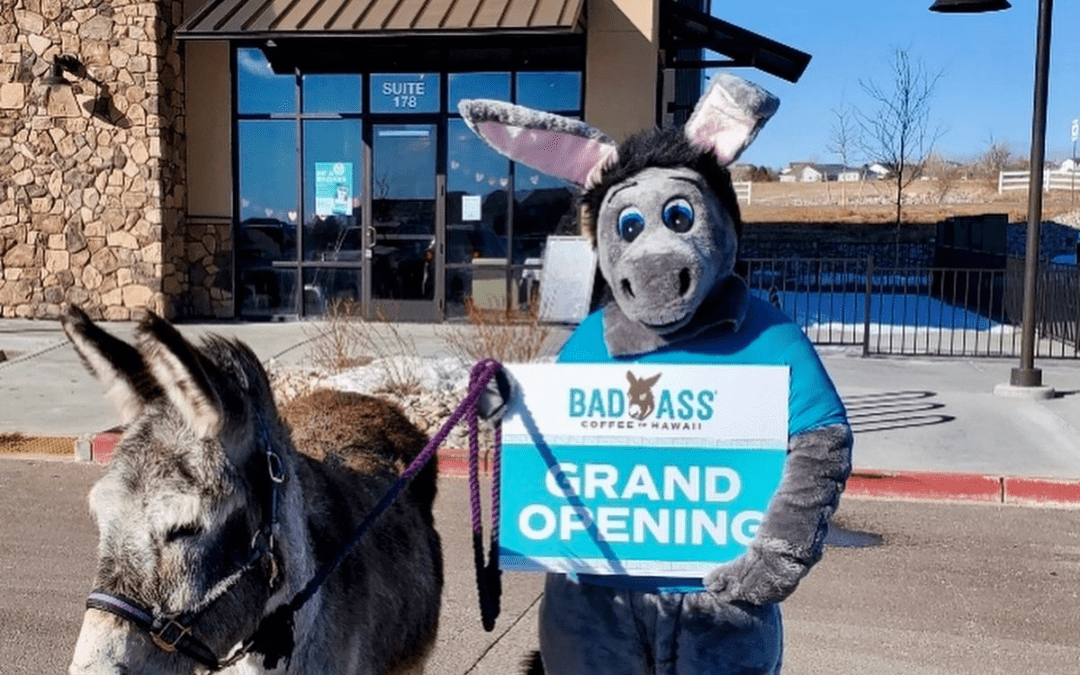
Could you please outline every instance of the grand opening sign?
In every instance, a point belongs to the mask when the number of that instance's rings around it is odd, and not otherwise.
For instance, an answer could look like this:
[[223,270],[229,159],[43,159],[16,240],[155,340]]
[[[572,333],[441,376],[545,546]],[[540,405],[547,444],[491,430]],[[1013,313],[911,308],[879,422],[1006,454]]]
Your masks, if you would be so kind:
[[789,370],[786,366],[623,364],[528,364],[507,367],[521,388],[504,420],[500,533],[500,567],[507,570],[697,577],[745,552],[780,481],[787,449]]

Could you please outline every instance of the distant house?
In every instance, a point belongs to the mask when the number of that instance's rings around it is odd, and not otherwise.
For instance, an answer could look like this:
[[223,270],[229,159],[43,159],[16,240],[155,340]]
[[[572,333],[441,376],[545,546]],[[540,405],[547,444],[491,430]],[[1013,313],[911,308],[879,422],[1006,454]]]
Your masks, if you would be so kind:
[[853,182],[861,180],[865,177],[866,169],[849,167],[839,164],[828,164],[804,162],[793,162],[781,172],[780,177],[781,182]]
[[1075,160],[1071,158],[1063,161],[1058,168],[1059,171],[1067,172],[1080,171],[1080,161]]
[[879,163],[873,163],[865,167],[866,171],[866,177],[869,179],[876,180],[888,177],[891,173],[891,169]]

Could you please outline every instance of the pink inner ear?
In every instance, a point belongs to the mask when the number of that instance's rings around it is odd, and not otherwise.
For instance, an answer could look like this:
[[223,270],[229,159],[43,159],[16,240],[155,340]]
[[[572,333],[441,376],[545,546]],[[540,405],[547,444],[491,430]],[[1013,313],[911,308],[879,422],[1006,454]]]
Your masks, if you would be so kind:
[[686,124],[685,132],[692,145],[707,150],[713,150],[720,165],[726,166],[735,160],[754,138],[754,128],[745,120],[740,120],[718,113],[715,117],[702,119],[696,124]]
[[595,179],[599,170],[615,155],[616,146],[572,134],[547,130],[512,127],[496,122],[477,123],[477,129],[487,142],[505,155],[544,173],[581,185],[586,185],[590,179]]

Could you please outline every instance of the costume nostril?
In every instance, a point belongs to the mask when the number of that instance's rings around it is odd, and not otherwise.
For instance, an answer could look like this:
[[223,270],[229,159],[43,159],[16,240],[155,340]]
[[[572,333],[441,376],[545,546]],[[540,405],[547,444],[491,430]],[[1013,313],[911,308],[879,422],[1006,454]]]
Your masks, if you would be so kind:
[[621,282],[621,287],[624,294],[632,298],[635,297],[630,283],[628,279],[623,279]]
[[682,296],[686,294],[690,287],[691,278],[688,268],[683,268],[679,273],[679,295]]

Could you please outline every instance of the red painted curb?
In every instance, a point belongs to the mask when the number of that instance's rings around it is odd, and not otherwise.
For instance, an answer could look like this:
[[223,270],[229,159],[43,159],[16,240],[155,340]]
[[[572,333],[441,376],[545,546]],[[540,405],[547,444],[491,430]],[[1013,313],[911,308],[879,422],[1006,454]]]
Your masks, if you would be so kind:
[[1002,502],[1002,478],[980,475],[922,472],[881,472],[869,470],[854,470],[848,480],[845,493],[854,496],[930,499],[951,499],[969,501]]
[[453,477],[464,477],[468,476],[468,457],[467,452],[455,449],[443,448],[437,451],[438,463],[438,468],[440,477],[448,476]]
[[[887,472],[857,468],[851,473],[844,494],[857,497],[955,500],[1026,505],[1080,505],[1080,480],[1068,480],[931,472]],[[437,451],[440,476],[459,478],[468,476],[468,450],[457,448],[442,448]],[[99,463],[108,463],[120,435],[113,433],[99,433],[94,436],[92,444],[92,460]],[[490,465],[481,461],[480,475],[490,476]]]
[[94,436],[91,445],[91,460],[97,463],[108,464],[120,435],[114,433],[99,433]]
[[1051,504],[1080,505],[1080,481],[1065,481],[1046,479],[1037,479],[1010,477],[1004,479],[1004,502],[1012,504]]

